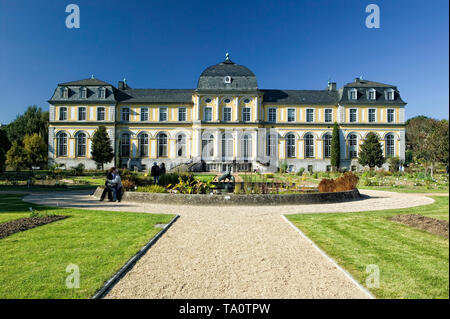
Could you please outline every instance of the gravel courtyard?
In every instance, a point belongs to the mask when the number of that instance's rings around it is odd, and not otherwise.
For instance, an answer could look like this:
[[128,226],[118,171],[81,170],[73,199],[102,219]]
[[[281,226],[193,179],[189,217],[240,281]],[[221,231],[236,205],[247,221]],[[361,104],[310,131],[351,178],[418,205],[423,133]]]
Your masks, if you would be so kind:
[[431,204],[433,200],[423,195],[361,190],[366,199],[347,203],[314,205],[245,207],[231,206],[182,206],[141,203],[116,203],[100,202],[84,191],[38,194],[32,194],[25,197],[25,201],[53,206],[84,208],[90,209],[177,214],[181,216],[163,236],[111,290],[105,298],[369,298],[370,296],[357,285],[285,221],[280,215],[286,214],[336,212],[351,212],[411,207],[420,205]]

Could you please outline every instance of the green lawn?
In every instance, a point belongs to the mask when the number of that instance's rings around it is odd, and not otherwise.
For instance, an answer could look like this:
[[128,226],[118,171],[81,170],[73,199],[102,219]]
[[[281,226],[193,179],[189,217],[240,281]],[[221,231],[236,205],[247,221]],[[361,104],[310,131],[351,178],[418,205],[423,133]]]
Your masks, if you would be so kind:
[[194,176],[194,178],[198,180],[206,183],[212,181],[216,175],[217,174],[205,174],[195,173]]
[[367,277],[366,266],[372,264],[378,265],[380,272],[380,287],[369,289],[378,298],[449,298],[449,240],[414,228],[390,221],[388,217],[399,214],[418,214],[449,221],[449,197],[433,197],[437,201],[430,205],[406,209],[375,211],[356,213],[316,214],[307,214],[287,215],[288,219],[292,222],[329,255],[354,276],[363,286]]
[[376,190],[383,191],[387,191],[403,193],[446,193],[450,192],[448,187],[428,188],[423,186],[422,187],[416,186],[394,186],[396,187],[390,186],[358,186],[358,189]]
[[[70,216],[69,218],[15,234],[0,240],[0,299],[11,298],[90,298],[103,284],[153,237],[160,231],[154,224],[167,223],[172,219],[174,215],[96,211],[72,209],[47,208],[23,202],[19,195],[0,195],[0,223],[13,219],[30,216],[28,207],[32,206],[39,211],[47,211],[55,214]],[[66,267],[70,264],[75,264],[79,266],[80,272],[80,289],[68,289],[65,284],[66,278],[70,273],[66,273]]]

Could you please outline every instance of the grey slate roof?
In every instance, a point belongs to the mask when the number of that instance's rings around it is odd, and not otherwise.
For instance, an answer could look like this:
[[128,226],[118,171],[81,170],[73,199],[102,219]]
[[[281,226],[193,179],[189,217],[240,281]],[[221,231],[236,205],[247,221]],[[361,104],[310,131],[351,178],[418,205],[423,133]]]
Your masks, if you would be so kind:
[[279,104],[283,105],[285,104],[289,105],[299,104],[303,104],[310,105],[308,104],[330,105],[335,104],[339,101],[338,91],[318,90],[259,90],[264,93],[263,99],[264,103]]
[[[342,105],[362,105],[403,105],[407,104],[401,99],[399,91],[396,86],[373,81],[359,79],[357,78],[354,82],[348,83],[338,90],[340,95],[339,102]],[[349,91],[356,88],[358,98],[355,100],[349,100]],[[394,90],[394,99],[390,100],[386,99],[386,91],[390,89]],[[374,89],[376,92],[376,99],[372,100],[368,99],[368,93],[370,89]]]
[[116,97],[117,101],[127,103],[169,103],[192,103],[192,95],[195,89],[128,89],[124,90],[116,90]]
[[[209,67],[203,71],[199,78],[197,89],[202,91],[207,90],[247,91],[257,90],[258,86],[255,74],[245,66],[239,65],[228,59],[224,61]],[[231,76],[231,83],[224,83],[224,76]]]
[[76,81],[61,83],[60,82],[59,86],[112,86],[112,85],[104,81],[93,78],[86,78],[88,79],[84,79]]

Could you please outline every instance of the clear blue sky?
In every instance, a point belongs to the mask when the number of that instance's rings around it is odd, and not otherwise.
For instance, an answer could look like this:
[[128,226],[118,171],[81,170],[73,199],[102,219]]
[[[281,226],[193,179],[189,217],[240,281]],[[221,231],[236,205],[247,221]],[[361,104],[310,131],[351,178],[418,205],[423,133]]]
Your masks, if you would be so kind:
[[[361,75],[366,79],[397,85],[407,105],[407,118],[421,114],[438,118],[449,118],[449,6],[447,0],[409,1],[338,0],[280,1],[166,1],[110,0],[106,1],[56,0],[33,1],[23,0],[0,0],[0,123],[9,123],[29,105],[35,104],[47,110],[49,99],[58,83],[86,78],[93,74],[98,78],[114,84],[125,77],[133,88],[195,88],[200,74],[206,67],[222,61],[226,51],[230,52],[232,61],[249,67],[256,74],[260,89],[323,89],[330,77],[339,87]],[[67,29],[65,25],[65,6],[71,3],[79,4],[81,12],[81,29]],[[367,29],[365,6],[371,3],[379,4],[381,12],[381,29]]]

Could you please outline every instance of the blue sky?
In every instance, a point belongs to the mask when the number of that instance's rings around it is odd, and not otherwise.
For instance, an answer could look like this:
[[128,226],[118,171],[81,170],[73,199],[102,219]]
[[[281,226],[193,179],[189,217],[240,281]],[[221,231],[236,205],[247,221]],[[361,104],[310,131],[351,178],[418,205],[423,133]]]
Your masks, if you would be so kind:
[[[200,74],[205,68],[223,60],[226,52],[230,52],[232,61],[249,67],[256,75],[260,89],[324,89],[329,78],[340,86],[361,75],[366,79],[397,85],[407,105],[407,117],[423,114],[432,117],[449,119],[449,6],[447,0],[419,1],[328,0],[290,1],[194,1],[122,1],[111,0],[105,1],[49,0],[39,1],[17,0],[0,0],[0,123],[8,123],[29,106],[35,104],[47,110],[49,99],[58,83],[86,78],[91,75],[115,85],[124,77],[133,88],[195,88]],[[365,25],[366,16],[365,7],[372,2],[380,6],[382,26],[378,29],[368,29]],[[81,29],[65,28],[66,6],[71,3],[79,5],[81,13]]]

